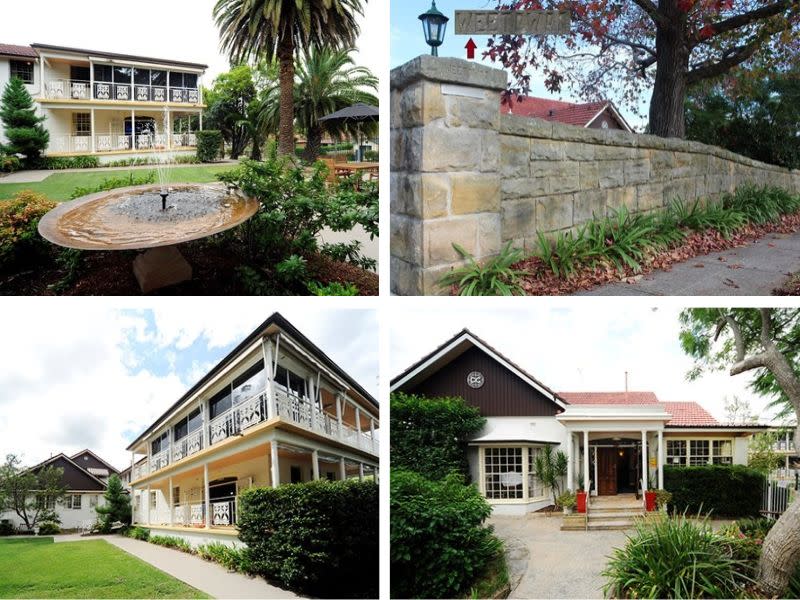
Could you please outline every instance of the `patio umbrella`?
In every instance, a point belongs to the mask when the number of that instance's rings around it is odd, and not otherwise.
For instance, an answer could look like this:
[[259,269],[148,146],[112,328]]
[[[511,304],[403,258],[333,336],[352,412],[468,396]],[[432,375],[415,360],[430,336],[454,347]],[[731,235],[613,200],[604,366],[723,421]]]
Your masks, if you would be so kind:
[[363,123],[375,122],[379,120],[379,109],[377,107],[363,103],[358,103],[340,110],[320,118],[319,121],[339,121],[356,123],[358,131],[358,140],[359,150],[358,154],[359,162],[362,160],[361,147],[360,124]]

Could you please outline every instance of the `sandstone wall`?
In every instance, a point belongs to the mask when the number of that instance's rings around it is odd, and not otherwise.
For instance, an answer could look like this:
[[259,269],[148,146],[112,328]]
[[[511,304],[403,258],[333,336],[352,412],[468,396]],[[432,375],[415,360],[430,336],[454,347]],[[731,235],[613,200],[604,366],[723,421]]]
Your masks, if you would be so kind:
[[608,130],[586,129],[500,113],[500,93],[506,86],[506,72],[458,59],[421,56],[391,71],[391,280],[393,293],[414,295],[444,293],[435,283],[442,275],[461,262],[451,243],[458,243],[479,260],[494,256],[509,239],[520,247],[535,244],[537,230],[548,233],[570,229],[591,218],[625,206],[632,211],[654,211],[674,200],[714,199],[746,183],[779,185],[800,193],[800,174],[754,161],[714,147],[697,143]]

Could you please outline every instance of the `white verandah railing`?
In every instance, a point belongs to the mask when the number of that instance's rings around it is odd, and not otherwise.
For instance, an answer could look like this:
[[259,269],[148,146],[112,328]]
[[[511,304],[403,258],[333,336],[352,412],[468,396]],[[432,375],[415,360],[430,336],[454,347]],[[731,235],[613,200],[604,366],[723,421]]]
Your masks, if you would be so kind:
[[52,79],[45,82],[44,95],[49,99],[93,100],[114,101],[130,102],[129,101],[162,103],[166,102],[188,104],[199,104],[200,100],[199,88],[170,87],[139,84],[134,84],[127,82],[116,83],[95,81],[93,87],[91,81],[67,79]]
[[771,481],[769,480],[764,483],[762,499],[761,513],[766,517],[777,519],[784,513],[793,500],[797,492],[794,488],[794,485],[788,485],[787,482]]
[[93,135],[55,135],[50,137],[48,152],[53,153],[92,153],[92,142],[94,136],[94,152],[98,153],[109,152],[120,152],[136,150],[158,150],[196,147],[197,137],[195,133],[174,133],[170,135],[145,133],[134,136],[117,133],[106,133]]
[[185,436],[181,439],[173,442],[172,451],[172,462],[175,462],[193,454],[201,450],[203,446],[203,433],[202,428],[194,431]]

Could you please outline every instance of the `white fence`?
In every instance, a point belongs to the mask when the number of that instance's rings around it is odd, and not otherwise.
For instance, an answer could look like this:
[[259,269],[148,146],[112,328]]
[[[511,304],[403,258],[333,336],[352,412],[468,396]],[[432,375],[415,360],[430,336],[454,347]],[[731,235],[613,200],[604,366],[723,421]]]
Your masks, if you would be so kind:
[[778,519],[784,513],[793,500],[796,492],[793,485],[788,485],[787,482],[773,481],[765,481],[763,489],[761,512],[765,517]]

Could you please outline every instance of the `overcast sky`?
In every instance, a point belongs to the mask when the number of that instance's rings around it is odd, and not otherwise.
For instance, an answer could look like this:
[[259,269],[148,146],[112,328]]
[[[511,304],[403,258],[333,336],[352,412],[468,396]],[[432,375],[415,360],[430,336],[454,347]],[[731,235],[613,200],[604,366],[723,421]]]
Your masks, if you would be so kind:
[[678,340],[678,310],[661,308],[654,310],[641,303],[622,302],[601,304],[584,302],[582,309],[546,308],[540,301],[537,308],[532,300],[530,310],[457,310],[451,307],[446,310],[395,310],[390,326],[390,374],[394,377],[465,327],[555,391],[624,391],[624,372],[629,371],[629,391],[654,391],[662,401],[697,401],[718,419],[725,419],[725,396],[749,399],[754,412],[761,414],[766,401],[747,390],[750,375],[730,376],[726,373],[713,373],[693,382],[686,382],[685,375],[693,363],[681,350]]
[[[204,84],[209,85],[214,77],[228,69],[228,61],[219,51],[219,36],[211,14],[217,0],[137,0],[133,2],[122,2],[118,0],[38,0],[35,5],[4,0],[0,14],[0,43],[21,44],[40,43],[200,63],[210,65]],[[384,18],[386,13],[385,0],[372,0],[367,2],[364,17],[360,19],[362,36],[358,39],[359,52],[355,62],[370,69],[378,76],[386,69]]]
[[4,299],[0,324],[0,458],[9,453],[23,454],[25,464],[33,464],[60,452],[71,454],[88,447],[121,470],[131,463],[125,447],[270,314],[278,310],[377,399],[378,395],[378,344],[376,312],[369,310],[321,310],[321,303],[238,298],[226,299],[159,299],[157,310],[139,310],[135,304],[96,299],[37,299]]

